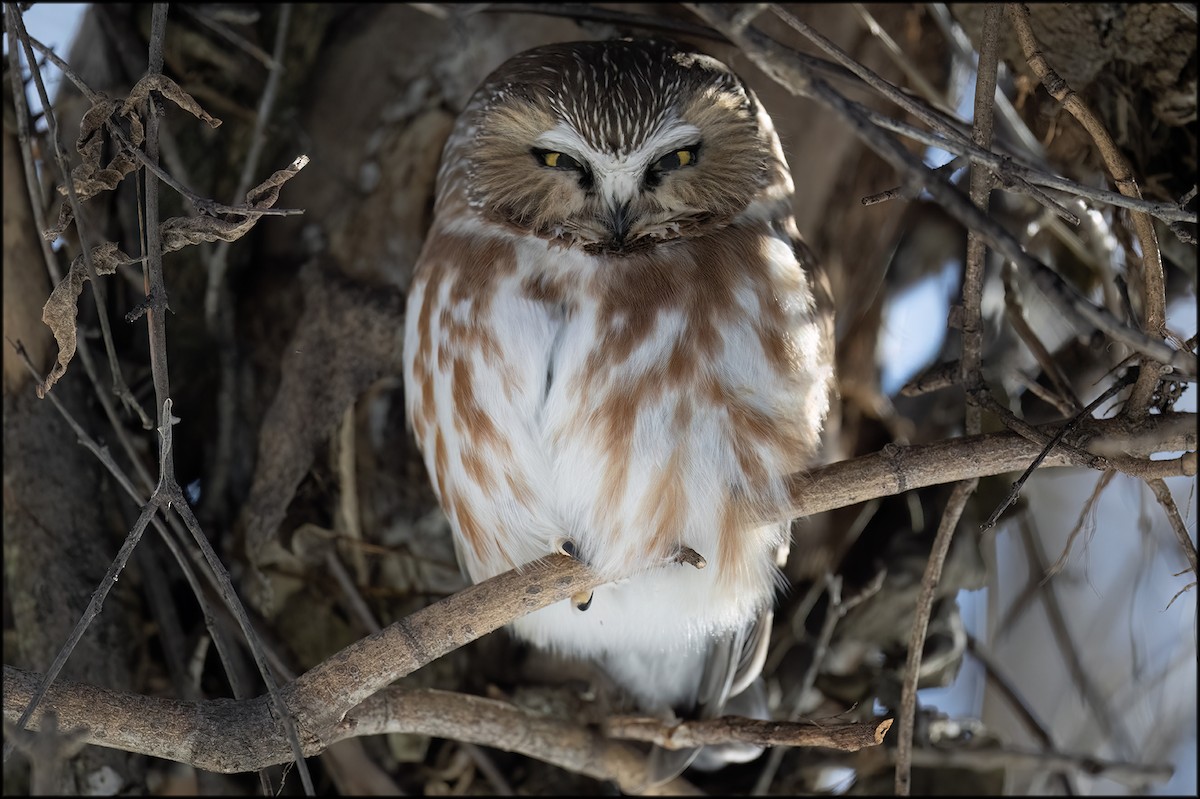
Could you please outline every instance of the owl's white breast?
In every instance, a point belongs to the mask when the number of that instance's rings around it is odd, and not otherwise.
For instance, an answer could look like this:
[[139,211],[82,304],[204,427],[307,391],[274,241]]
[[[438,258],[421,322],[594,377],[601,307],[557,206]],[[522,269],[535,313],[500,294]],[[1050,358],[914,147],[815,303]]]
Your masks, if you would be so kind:
[[[454,275],[444,271],[436,291],[424,290],[429,275],[419,270],[410,296],[405,362],[410,395],[419,390],[413,367],[421,299],[436,300],[446,313],[426,322],[439,346],[430,347],[437,423],[418,431],[429,469],[458,536],[465,566],[477,581],[552,552],[560,537],[572,538],[591,567],[615,582],[598,589],[590,608],[582,613],[565,601],[517,621],[514,630],[535,643],[575,654],[594,654],[630,646],[650,652],[701,646],[708,634],[745,624],[772,599],[775,549],[786,537],[786,524],[749,519],[733,509],[739,498],[756,491],[761,504],[782,500],[784,478],[805,455],[742,434],[745,424],[774,425],[810,448],[824,416],[829,368],[817,358],[818,334],[806,285],[788,245],[767,235],[746,237],[745,257],[754,261],[726,270],[729,307],[720,326],[707,325],[696,310],[701,297],[644,306],[635,295],[627,310],[612,300],[613,261],[539,241],[510,237],[517,268],[494,281],[486,302],[462,297],[452,302]],[[454,412],[453,368],[442,357],[459,359],[471,377],[473,400],[508,442],[488,463],[487,490],[478,485],[479,461]],[[451,352],[449,331],[467,323],[486,329],[492,347]],[[672,377],[675,360],[706,330],[716,336],[706,357],[693,361],[687,378]],[[781,370],[781,353],[769,353],[760,321],[770,316],[782,325],[788,368]],[[464,508],[491,537],[485,547],[469,547],[455,508]],[[703,571],[671,561],[679,546],[691,547],[708,561]],[[703,291],[683,270],[671,291]],[[550,280],[555,289],[532,299],[529,286],[536,280]],[[746,475],[747,462],[767,477],[751,486]]]

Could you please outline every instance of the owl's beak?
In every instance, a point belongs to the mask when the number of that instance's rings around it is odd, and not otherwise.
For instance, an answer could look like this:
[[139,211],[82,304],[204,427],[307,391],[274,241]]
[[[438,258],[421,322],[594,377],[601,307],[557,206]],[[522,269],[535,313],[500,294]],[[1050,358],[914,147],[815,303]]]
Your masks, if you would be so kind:
[[626,201],[622,203],[615,203],[608,208],[607,226],[612,234],[612,246],[616,249],[621,249],[624,245],[635,216],[630,212],[630,202]]

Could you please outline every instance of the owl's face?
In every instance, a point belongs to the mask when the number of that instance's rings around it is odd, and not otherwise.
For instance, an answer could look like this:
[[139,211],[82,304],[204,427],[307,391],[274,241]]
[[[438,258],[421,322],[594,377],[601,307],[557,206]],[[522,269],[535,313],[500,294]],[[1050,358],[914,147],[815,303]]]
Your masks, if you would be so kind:
[[625,254],[662,241],[695,236],[721,227],[746,207],[767,181],[772,154],[770,132],[761,129],[757,103],[739,79],[719,61],[658,41],[610,41],[551,45],[521,53],[497,69],[477,92],[467,113],[474,132],[447,149],[446,159],[460,159],[467,175],[469,203],[489,219],[543,238],[596,253]]

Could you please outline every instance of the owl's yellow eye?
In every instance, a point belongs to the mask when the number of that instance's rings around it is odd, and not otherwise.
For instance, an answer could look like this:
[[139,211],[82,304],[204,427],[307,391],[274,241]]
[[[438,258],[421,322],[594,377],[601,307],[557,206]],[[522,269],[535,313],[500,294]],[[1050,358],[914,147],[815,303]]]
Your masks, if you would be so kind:
[[562,152],[537,149],[533,149],[533,156],[544,166],[557,169],[575,170],[582,171],[583,167],[576,159]]
[[672,171],[682,167],[694,165],[697,159],[697,147],[692,147],[674,151],[658,159],[653,166],[654,169],[661,172]]

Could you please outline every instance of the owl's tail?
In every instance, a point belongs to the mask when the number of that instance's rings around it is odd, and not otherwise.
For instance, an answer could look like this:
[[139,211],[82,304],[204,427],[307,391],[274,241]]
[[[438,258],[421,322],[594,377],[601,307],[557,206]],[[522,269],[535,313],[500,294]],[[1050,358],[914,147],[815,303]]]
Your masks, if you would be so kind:
[[[730,714],[765,720],[770,718],[764,685],[760,675],[767,652],[773,620],[773,612],[768,608],[763,610],[753,624],[722,637],[714,643],[708,655],[699,688],[694,716],[704,720]],[[678,750],[670,750],[654,747],[651,751],[648,767],[651,780],[649,787],[671,780],[690,766],[711,772],[731,763],[750,762],[763,752],[763,747],[735,742]]]

